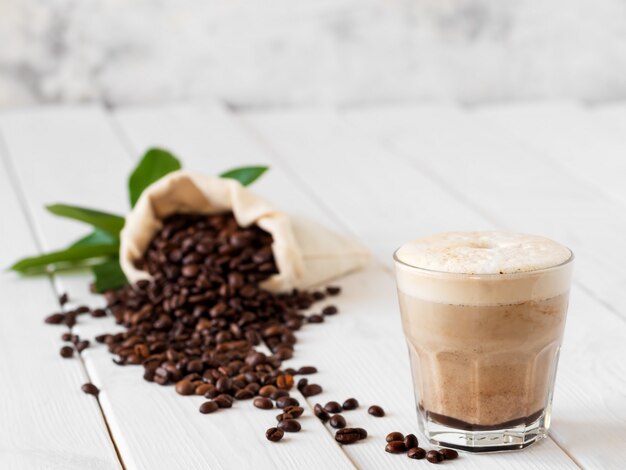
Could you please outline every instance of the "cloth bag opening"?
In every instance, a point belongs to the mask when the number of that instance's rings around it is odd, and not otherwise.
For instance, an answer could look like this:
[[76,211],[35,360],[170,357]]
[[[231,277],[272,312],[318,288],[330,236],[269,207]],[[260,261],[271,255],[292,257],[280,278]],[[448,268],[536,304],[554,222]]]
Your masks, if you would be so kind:
[[146,188],[126,219],[125,225],[121,233],[120,254],[120,265],[130,283],[151,278],[150,274],[136,268],[134,263],[142,256],[154,235],[162,226],[162,220],[175,213],[188,214],[211,214],[231,211],[240,226],[245,227],[255,224],[273,236],[272,248],[276,264],[279,272],[263,282],[260,287],[275,292],[283,292],[298,288],[304,288],[332,280],[366,265],[370,257],[369,251],[349,238],[312,221],[299,217],[291,217],[273,208],[270,204],[235,180],[197,174],[188,171],[180,170],[167,175]]

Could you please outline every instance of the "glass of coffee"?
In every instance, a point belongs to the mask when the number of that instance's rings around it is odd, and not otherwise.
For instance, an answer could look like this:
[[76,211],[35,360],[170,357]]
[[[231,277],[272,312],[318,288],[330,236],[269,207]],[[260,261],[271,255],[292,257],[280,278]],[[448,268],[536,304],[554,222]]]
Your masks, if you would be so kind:
[[395,268],[403,327],[409,350],[419,422],[423,432],[433,444],[475,452],[510,450],[523,448],[546,436],[550,425],[552,397],[557,364],[565,323],[574,256],[568,248],[543,237],[503,232],[455,232],[438,234],[406,243],[394,253]]

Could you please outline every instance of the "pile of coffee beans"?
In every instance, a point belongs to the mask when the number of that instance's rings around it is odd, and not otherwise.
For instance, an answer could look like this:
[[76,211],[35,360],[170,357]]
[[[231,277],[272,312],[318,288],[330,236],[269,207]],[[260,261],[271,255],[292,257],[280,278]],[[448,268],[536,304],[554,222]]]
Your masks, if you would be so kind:
[[386,443],[385,451],[394,454],[406,453],[409,458],[418,460],[426,458],[431,463],[439,463],[445,460],[455,460],[458,456],[458,452],[454,450],[445,448],[438,450],[431,450],[427,451],[419,446],[418,438],[413,434],[409,434],[405,436],[399,432],[391,432],[386,437]]
[[[253,405],[265,409],[279,408],[283,411],[278,418],[278,431],[297,432],[301,426],[296,420],[304,411],[288,392],[295,385],[306,398],[323,392],[323,388],[302,376],[296,385],[294,377],[318,372],[313,366],[281,370],[281,361],[292,358],[296,339],[295,332],[306,323],[321,323],[325,317],[338,314],[337,306],[327,304],[319,314],[305,316],[301,312],[327,297],[340,294],[340,287],[330,286],[324,291],[294,291],[283,294],[274,294],[262,289],[259,284],[278,271],[272,253],[272,237],[257,226],[240,228],[231,212],[213,215],[174,215],[164,220],[162,228],[156,233],[136,267],[149,273],[152,278],[104,294],[107,304],[105,309],[91,309],[87,306],[47,316],[46,323],[65,325],[71,330],[62,337],[73,345],[64,345],[59,354],[67,359],[90,345],[70,332],[80,315],[90,313],[94,318],[113,314],[117,323],[126,327],[124,332],[97,336],[96,341],[106,344],[117,365],[142,365],[144,379],[160,385],[173,385],[180,395],[202,395],[208,400],[200,406],[200,412],[205,414],[232,407],[235,400],[255,399]],[[69,300],[65,294],[59,300],[63,306]],[[271,440],[279,440],[280,432],[273,432]]]

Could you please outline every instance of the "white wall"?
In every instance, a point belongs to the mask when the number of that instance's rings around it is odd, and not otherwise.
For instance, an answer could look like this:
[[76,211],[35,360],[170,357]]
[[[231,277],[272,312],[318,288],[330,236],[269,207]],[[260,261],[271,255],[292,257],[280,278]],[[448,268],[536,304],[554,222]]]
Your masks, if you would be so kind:
[[141,103],[190,98],[219,97],[241,106],[325,103],[354,105],[387,101],[451,98],[469,102],[546,97],[573,97],[592,102],[626,98],[626,2],[619,0],[183,0],[0,0],[0,105],[19,105],[33,102],[103,100],[112,104]]

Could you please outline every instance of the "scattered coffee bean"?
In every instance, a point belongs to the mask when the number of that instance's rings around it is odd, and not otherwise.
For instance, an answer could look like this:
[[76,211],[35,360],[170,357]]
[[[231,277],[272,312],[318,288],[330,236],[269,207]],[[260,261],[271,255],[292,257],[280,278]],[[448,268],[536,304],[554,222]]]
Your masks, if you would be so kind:
[[176,392],[181,395],[191,395],[195,393],[195,386],[189,380],[185,379],[184,379],[177,382],[175,388]]
[[411,449],[413,448],[418,447],[419,443],[417,437],[413,434],[408,434],[404,439],[405,444],[407,449]]
[[453,460],[457,458],[459,454],[456,450],[445,448],[439,450],[439,453],[443,456],[445,460]]
[[444,458],[443,455],[436,450],[431,450],[426,453],[426,459],[431,463],[437,463],[442,462]]
[[282,397],[288,397],[290,393],[285,390],[277,390],[271,394],[270,397],[271,399],[276,400],[277,400]]
[[231,408],[233,404],[233,399],[230,395],[224,394],[220,394],[215,397],[213,401],[215,401],[217,404],[219,408]]
[[69,298],[67,293],[62,293],[58,298],[58,300],[61,306],[63,306],[68,302]]
[[368,408],[368,413],[373,416],[377,417],[381,417],[385,416],[385,412],[382,407],[381,407],[377,405],[373,405]]
[[302,366],[304,367],[300,367],[297,371],[296,374],[300,375],[304,375],[313,374],[318,372],[317,368],[313,366]]
[[301,426],[299,422],[293,419],[286,419],[279,422],[278,425],[279,428],[286,432],[298,432],[301,430]]
[[310,323],[323,323],[324,321],[324,319],[322,315],[316,314],[312,314],[307,317],[307,322]]
[[65,358],[69,358],[73,357],[74,353],[74,348],[70,346],[64,346],[60,349],[60,353],[61,357]]
[[361,428],[353,428],[356,429],[359,434],[360,438],[361,439],[365,439],[368,435],[367,431],[365,429]]
[[90,307],[89,307],[85,305],[81,305],[74,310],[76,314],[81,314],[88,313],[91,311]]
[[296,417],[290,413],[286,412],[283,412],[283,413],[276,415],[276,420],[280,422],[281,421],[289,419],[295,419]]
[[63,323],[65,316],[63,313],[54,313],[45,318],[45,323],[50,324],[59,324]]
[[286,396],[285,396],[278,398],[276,401],[276,406],[279,408],[283,408],[291,406],[299,406],[299,404],[298,400],[292,397]]
[[359,402],[354,398],[350,398],[346,400],[345,400],[342,406],[343,410],[353,410],[359,407]]
[[317,384],[307,384],[301,391],[301,392],[305,397],[309,397],[314,396],[320,394],[323,390],[321,386]]
[[314,412],[315,416],[321,420],[321,421],[326,422],[330,419],[330,415],[325,411],[321,404],[317,403],[319,404],[314,405]]
[[408,450],[407,456],[412,459],[418,459],[416,460],[424,459],[426,455],[426,451],[422,448],[418,447],[413,447]]
[[385,451],[389,453],[397,454],[399,453],[403,453],[407,451],[404,441],[390,441],[392,442],[388,442],[385,448]]
[[403,434],[399,432],[390,432],[386,437],[386,442],[399,441],[404,441],[405,438]]
[[101,308],[98,308],[91,311],[91,316],[95,318],[99,318],[104,317],[107,315],[105,310]]
[[282,439],[284,435],[284,431],[281,429],[274,427],[272,427],[267,430],[265,435],[268,440],[273,442],[277,442],[281,440]]
[[255,393],[248,389],[243,388],[235,392],[235,395],[234,395],[237,400],[245,400],[252,399],[255,395]]
[[220,408],[219,404],[215,401],[207,401],[203,403],[202,403],[199,408],[200,413],[207,414],[212,413],[216,411]]
[[327,402],[324,406],[324,410],[330,413],[334,414],[339,413],[343,411],[342,407],[338,402],[334,401],[329,401],[331,402]]
[[259,391],[259,395],[263,397],[269,397],[278,390],[277,389],[274,385],[266,385],[261,387]]
[[354,443],[362,439],[362,433],[356,428],[344,428],[338,430],[335,434],[335,440],[340,443],[345,445]]
[[304,412],[304,408],[296,405],[291,405],[293,406],[286,406],[282,409],[284,413],[288,413],[291,415],[295,418],[296,418],[300,417],[303,413]]
[[322,311],[322,314],[326,316],[334,315],[338,313],[338,310],[336,306],[331,306],[333,305],[325,307]]
[[90,343],[88,340],[81,340],[83,341],[78,341],[76,344],[76,348],[77,352],[81,353],[83,351],[87,348],[89,347]]
[[61,337],[62,341],[68,342],[72,341],[72,337],[75,336],[70,332],[64,332]]
[[326,293],[331,296],[334,296],[340,294],[341,290],[342,289],[338,286],[327,286],[326,289]]
[[307,384],[308,386],[308,379],[306,378],[301,378],[297,383],[297,389],[301,391]]
[[97,397],[99,395],[99,391],[98,387],[91,383],[86,383],[81,386],[81,390],[86,394],[92,395]]
[[273,404],[270,398],[264,397],[254,398],[253,405],[256,407],[262,409],[269,409],[273,408]]
[[329,423],[333,428],[340,429],[345,427],[346,426],[346,422],[345,418],[341,415],[339,414],[335,414],[337,415],[334,415],[330,418]]

